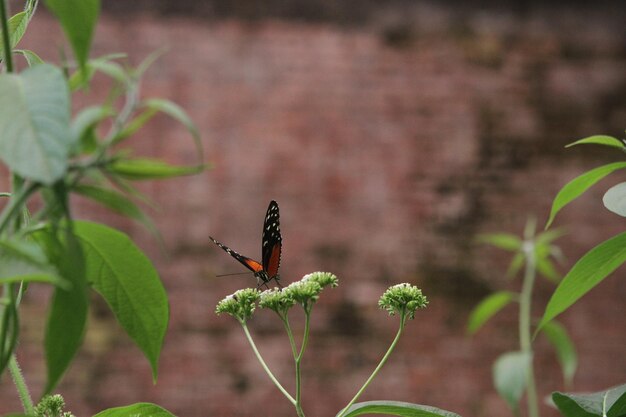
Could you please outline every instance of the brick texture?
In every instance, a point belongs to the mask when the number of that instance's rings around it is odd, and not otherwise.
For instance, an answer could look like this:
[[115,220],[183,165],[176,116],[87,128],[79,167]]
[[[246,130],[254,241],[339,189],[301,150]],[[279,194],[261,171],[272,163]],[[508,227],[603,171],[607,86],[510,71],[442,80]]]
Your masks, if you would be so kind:
[[[158,203],[160,211],[151,213],[163,235],[165,249],[143,228],[80,199],[74,201],[77,214],[122,228],[151,256],[161,273],[171,302],[171,322],[162,357],[158,385],[152,385],[149,366],[96,297],[85,346],[59,388],[77,416],[90,415],[106,407],[141,401],[154,401],[182,417],[295,415],[288,402],[269,384],[234,320],[212,314],[216,302],[239,287],[254,284],[251,276],[215,278],[215,273],[237,272],[242,268],[208,240],[209,233],[249,257],[259,254],[262,218],[270,198],[279,201],[284,245],[282,276],[286,284],[313,270],[329,270],[340,276],[341,286],[324,294],[314,313],[315,320],[304,366],[305,409],[310,416],[334,416],[367,377],[395,334],[396,320],[375,308],[377,299],[387,286],[407,280],[421,287],[432,303],[409,326],[396,352],[362,399],[391,399],[433,405],[469,416],[501,416],[509,413],[491,386],[491,364],[500,353],[516,348],[516,311],[510,308],[470,339],[463,330],[471,307],[491,290],[520,287],[504,278],[507,255],[472,243],[477,232],[521,232],[527,218],[534,215],[542,226],[557,190],[586,169],[616,160],[611,152],[582,149],[562,150],[565,143],[595,133],[622,135],[626,118],[625,41],[608,19],[573,12],[521,17],[504,13],[470,13],[461,19],[449,10],[423,6],[406,15],[359,28],[265,20],[252,23],[141,16],[127,18],[104,16],[97,29],[93,55],[125,51],[135,63],[158,48],[169,48],[145,77],[142,94],[169,98],[187,109],[202,133],[205,154],[213,169],[193,177],[140,185],[142,190]],[[620,270],[561,317],[578,347],[581,365],[573,387],[578,390],[597,390],[626,381],[625,284]],[[568,260],[563,271],[591,247],[622,230],[621,219],[602,209],[602,192],[619,180],[619,174],[596,187],[558,217],[557,226],[568,226],[569,234],[560,240]],[[47,288],[34,288],[24,304],[22,337],[18,353],[28,380],[37,394],[45,382],[41,344]],[[131,142],[137,154],[163,157],[172,163],[195,163],[194,147],[186,131],[166,117],[158,117]],[[262,354],[288,389],[293,390],[288,341],[272,315],[262,311],[250,323]],[[61,37],[56,24],[42,13],[34,20],[23,45],[54,60]],[[541,396],[563,387],[556,360],[546,340],[537,339],[536,369]],[[6,375],[0,383],[0,413],[20,408]],[[550,283],[538,283],[535,310],[539,315],[553,289]],[[91,92],[77,99],[77,105],[105,95],[107,83],[100,79]],[[545,406],[544,415],[556,415]]]

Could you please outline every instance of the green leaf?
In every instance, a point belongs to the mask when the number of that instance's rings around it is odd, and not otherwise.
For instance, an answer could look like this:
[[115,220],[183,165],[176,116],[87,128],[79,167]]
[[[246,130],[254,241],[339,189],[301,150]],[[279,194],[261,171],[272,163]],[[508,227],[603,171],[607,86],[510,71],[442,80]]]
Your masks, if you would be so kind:
[[505,275],[509,279],[514,277],[522,267],[524,265],[525,259],[525,255],[523,252],[519,252],[514,255],[514,256],[509,266]]
[[171,165],[161,160],[146,158],[140,158],[136,159],[126,159],[118,160],[108,165],[107,169],[111,172],[127,179],[136,180],[143,180],[167,178],[196,174],[202,171],[203,167],[193,166],[181,166]]
[[561,413],[566,417],[622,417],[626,415],[626,384],[590,394],[579,394],[554,392],[551,397]]
[[76,147],[80,144],[81,151],[86,152],[92,152],[97,146],[97,141],[95,135],[95,127],[103,120],[114,115],[113,110],[108,106],[90,106],[83,109],[72,121],[70,129],[72,141],[72,145]]
[[81,195],[91,199],[114,211],[137,221],[145,225],[149,230],[154,231],[156,230],[149,218],[142,212],[140,208],[124,195],[114,190],[92,185],[79,185],[74,188],[74,191]]
[[153,98],[142,101],[142,106],[146,108],[158,111],[168,115],[186,127],[195,139],[199,141],[200,135],[194,123],[184,110],[184,109],[175,103],[168,100],[157,98]]
[[102,411],[92,417],[176,417],[175,415],[157,405],[149,403],[137,403],[132,405],[113,408]]
[[495,387],[499,394],[508,404],[512,410],[517,410],[519,406],[519,402],[525,390],[529,367],[532,366],[532,358],[530,353],[519,352],[509,352],[502,355],[497,359],[493,367],[493,378]]
[[11,74],[0,74],[0,145],[0,157],[10,168],[22,177],[48,184],[52,184],[64,175],[66,169],[70,143],[69,123],[70,119],[70,99],[68,86],[61,70],[49,64],[41,64],[27,69],[19,75]]
[[[23,11],[12,16],[8,21],[8,27],[10,44],[11,48],[15,47],[24,34],[29,21],[29,17],[27,12]],[[0,56],[4,57],[4,46],[2,33],[0,33]]]
[[497,292],[490,295],[481,301],[473,310],[470,314],[470,316],[467,329],[468,333],[472,334],[476,332],[482,325],[513,300],[515,300],[516,294],[511,292],[501,291],[502,292]]
[[56,16],[59,20],[64,31],[71,45],[78,62],[80,68],[84,68],[88,58],[92,38],[99,13],[100,7],[100,0],[45,0],[46,5]]
[[515,235],[511,234],[503,233],[498,233],[494,234],[486,234],[478,235],[477,240],[482,243],[486,243],[497,247],[506,250],[514,252],[520,250],[522,246],[522,242],[520,238]]
[[0,240],[0,284],[24,281],[32,281],[47,282],[62,285],[63,281],[59,276],[55,267],[49,263],[46,255],[39,245],[32,241],[20,240]]
[[566,144],[566,148],[582,144],[595,144],[619,148],[624,148],[625,146],[623,142],[618,139],[614,137],[605,135],[594,135],[596,136],[591,136],[574,142],[567,145]]
[[585,254],[572,268],[562,280],[549,301],[538,329],[556,317],[568,308],[626,261],[626,231],[598,245]]
[[69,85],[71,90],[74,91],[84,86],[93,78],[94,74],[98,71],[103,73],[117,81],[121,84],[125,84],[128,80],[128,75],[122,66],[115,62],[113,60],[125,57],[125,54],[111,54],[89,60],[86,64],[84,68],[77,69],[69,78]]
[[339,412],[336,417],[352,417],[367,414],[372,414],[391,415],[407,417],[461,417],[457,414],[452,412],[429,406],[422,405],[404,402],[392,401],[369,401],[353,404],[345,413]]
[[142,351],[151,364],[154,379],[158,372],[158,361],[169,318],[169,308],[166,293],[155,269],[150,261],[124,233],[100,224],[78,221],[74,225],[76,235],[80,241],[85,257],[87,278],[95,290],[102,295],[121,325]]
[[14,53],[22,55],[26,60],[29,67],[31,67],[38,64],[43,64],[44,62],[37,54],[32,51],[28,50],[25,50],[17,49],[13,51]]
[[542,330],[555,349],[563,374],[566,385],[570,385],[577,368],[577,354],[573,343],[564,327],[556,321],[551,321],[546,323]]
[[604,194],[603,199],[603,203],[606,208],[611,211],[623,217],[626,217],[626,182],[623,182],[612,187]]
[[545,227],[546,229],[550,226],[558,212],[565,206],[585,192],[589,188],[602,179],[611,173],[617,170],[626,168],[626,162],[617,162],[614,163],[595,168],[577,177],[565,185],[558,193],[553,202],[549,218]]
[[57,287],[54,293],[47,323],[44,344],[48,369],[47,380],[44,394],[50,393],[60,380],[71,362],[82,342],[87,319],[88,305],[87,287],[85,277],[85,267],[83,254],[80,246],[70,230],[65,232],[65,239],[63,243],[50,228],[37,234],[39,240],[43,242],[48,252],[48,258],[56,265],[60,275],[72,285],[67,289]]

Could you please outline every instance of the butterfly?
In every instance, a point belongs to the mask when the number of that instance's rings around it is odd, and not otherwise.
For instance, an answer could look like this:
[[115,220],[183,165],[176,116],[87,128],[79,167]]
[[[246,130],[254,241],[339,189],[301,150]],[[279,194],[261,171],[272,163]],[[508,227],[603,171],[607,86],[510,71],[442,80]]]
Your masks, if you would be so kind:
[[242,255],[229,248],[210,236],[209,237],[213,242],[246,267],[253,272],[259,286],[264,285],[267,287],[269,283],[273,278],[280,287],[278,271],[281,259],[282,239],[280,231],[279,214],[279,208],[277,202],[272,200],[269,204],[264,221],[262,236],[262,263]]

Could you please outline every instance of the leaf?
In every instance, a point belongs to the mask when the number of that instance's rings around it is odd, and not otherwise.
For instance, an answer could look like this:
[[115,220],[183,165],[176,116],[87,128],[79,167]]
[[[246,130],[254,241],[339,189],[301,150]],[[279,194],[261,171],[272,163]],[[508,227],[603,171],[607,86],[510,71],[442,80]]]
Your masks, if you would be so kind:
[[573,343],[564,327],[556,321],[551,321],[546,323],[542,330],[555,349],[562,371],[566,386],[567,385],[571,385],[573,377],[577,368],[577,354]]
[[565,146],[566,148],[582,144],[595,144],[619,148],[624,148],[625,146],[623,142],[618,139],[614,137],[605,135],[595,135],[576,141]]
[[64,31],[71,45],[78,62],[80,68],[84,68],[88,58],[92,38],[100,9],[100,0],[44,0],[46,5],[56,16],[59,20]]
[[27,69],[19,75],[11,74],[0,75],[0,150],[0,157],[10,168],[22,177],[48,184],[52,184],[65,174],[70,144],[69,126],[70,114],[70,99],[68,86],[61,70],[53,65],[41,64]]
[[[28,13],[26,11],[22,11],[12,16],[8,21],[8,28],[10,44],[11,48],[15,47],[25,32],[29,19]],[[0,42],[0,55],[4,60],[4,42]],[[0,33],[0,41],[4,40],[3,39],[2,33]]]
[[34,51],[17,49],[12,52],[22,55],[26,60],[29,67],[31,67],[35,65],[44,63],[44,62],[36,53],[32,52]]
[[589,394],[580,394],[553,392],[552,398],[561,413],[566,417],[593,417],[597,416],[616,417],[622,417],[626,415],[626,383],[609,389]]
[[528,353],[518,351],[516,352],[509,352],[502,355],[495,362],[493,368],[493,378],[495,387],[499,394],[508,404],[512,410],[518,410],[519,402],[525,390],[528,376],[529,367],[532,366],[531,355]]
[[524,264],[525,260],[525,256],[523,252],[519,252],[514,255],[514,256],[507,270],[506,274],[505,274],[508,279],[513,278],[518,272]]
[[151,364],[154,379],[158,372],[158,361],[169,318],[169,307],[165,291],[156,271],[150,261],[124,233],[100,224],[82,221],[78,221],[73,224],[85,256],[87,278],[94,288],[105,300],[115,315],[117,320],[142,351]]
[[391,415],[407,417],[461,417],[457,414],[452,412],[429,406],[422,405],[404,402],[392,401],[369,401],[353,404],[343,415],[341,411],[336,416],[351,417],[367,414],[374,414]]
[[559,191],[553,202],[550,215],[546,225],[545,229],[549,228],[555,217],[560,210],[583,193],[589,188],[602,179],[611,173],[617,170],[626,168],[626,162],[617,162],[614,163],[595,168],[577,177],[569,182]]
[[470,314],[470,316],[467,329],[468,333],[473,334],[485,323],[498,312],[516,298],[516,294],[511,292],[501,291],[502,292],[497,292],[490,295],[481,301],[473,310]]
[[90,106],[83,109],[72,121],[70,129],[72,141],[72,145],[77,148],[80,143],[80,147],[83,152],[92,152],[97,146],[97,144],[94,130],[98,123],[105,119],[114,115],[113,110],[108,106]]
[[10,283],[24,281],[32,281],[47,282],[57,284],[63,283],[63,281],[59,276],[55,267],[49,263],[44,252],[39,245],[32,241],[20,240],[0,240],[0,284]]
[[603,203],[606,208],[610,211],[623,217],[626,217],[626,182],[623,182],[612,187],[604,194],[603,199]]
[[121,176],[127,179],[136,180],[144,180],[166,178],[196,174],[202,171],[204,167],[192,166],[181,166],[171,165],[161,160],[146,158],[139,158],[137,159],[126,159],[118,160],[108,165],[107,169],[111,172]]
[[112,408],[102,411],[92,417],[176,417],[175,415],[157,405],[149,403],[137,403],[132,405],[120,407]]
[[38,234],[38,238],[46,245],[49,259],[56,264],[60,275],[72,285],[68,288],[56,288],[53,296],[47,323],[44,343],[48,370],[46,386],[44,390],[44,394],[50,393],[58,383],[70,364],[82,342],[87,318],[88,306],[87,287],[85,277],[85,265],[82,250],[75,237],[69,231],[65,231],[65,239],[63,243],[50,228]]
[[117,81],[121,84],[125,84],[128,79],[128,75],[122,66],[112,60],[125,57],[125,54],[110,54],[104,56],[89,60],[86,64],[84,68],[77,69],[69,78],[69,85],[71,90],[74,91],[86,85],[93,77],[98,70]]
[[114,211],[137,221],[145,225],[149,230],[154,231],[156,230],[149,218],[143,213],[139,207],[124,195],[114,190],[92,185],[79,185],[74,188],[74,191],[81,195],[91,199]]
[[626,261],[626,231],[614,237],[609,239],[587,252],[572,268],[562,280],[549,301],[538,329],[556,317],[568,308]]
[[485,234],[477,236],[477,240],[482,243],[486,243],[497,247],[506,250],[514,252],[520,250],[522,246],[522,242],[520,238],[512,234],[502,233],[498,233],[496,234]]

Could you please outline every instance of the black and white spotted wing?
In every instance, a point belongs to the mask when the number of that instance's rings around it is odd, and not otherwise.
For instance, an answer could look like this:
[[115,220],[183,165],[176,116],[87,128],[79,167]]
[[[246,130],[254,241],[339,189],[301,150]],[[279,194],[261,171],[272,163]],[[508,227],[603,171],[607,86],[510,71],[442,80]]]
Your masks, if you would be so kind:
[[282,244],[282,238],[280,233],[279,212],[278,206],[275,201],[271,201],[266,214],[263,227],[262,240],[262,263],[242,255],[231,249],[210,236],[209,237],[213,242],[246,267],[253,272],[261,284],[266,284],[272,279],[279,280],[278,271],[280,263]]

